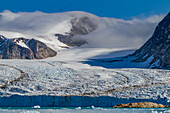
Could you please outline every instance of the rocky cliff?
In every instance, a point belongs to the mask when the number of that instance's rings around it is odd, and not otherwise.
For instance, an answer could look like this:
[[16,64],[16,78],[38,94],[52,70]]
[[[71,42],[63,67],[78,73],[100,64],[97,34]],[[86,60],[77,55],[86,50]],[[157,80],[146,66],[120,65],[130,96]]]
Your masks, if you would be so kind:
[[148,67],[149,68],[170,68],[170,11],[166,17],[159,23],[154,32],[151,38],[139,49],[133,54],[130,56],[135,56],[135,60],[134,58],[133,62],[144,62],[149,59],[151,59],[151,61]]
[[8,39],[5,37],[1,35],[0,36],[0,58],[3,59],[44,59],[42,58],[52,57],[56,55],[57,53],[53,50],[48,47],[43,43],[37,40],[33,39],[17,38],[12,39]]

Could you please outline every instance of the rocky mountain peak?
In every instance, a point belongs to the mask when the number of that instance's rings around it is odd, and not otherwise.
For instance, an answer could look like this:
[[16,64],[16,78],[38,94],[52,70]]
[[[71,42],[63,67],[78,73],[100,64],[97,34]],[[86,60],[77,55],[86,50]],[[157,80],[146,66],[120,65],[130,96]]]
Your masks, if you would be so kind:
[[85,17],[78,18],[74,18],[70,20],[71,25],[72,23],[72,29],[71,27],[70,32],[66,33],[65,35],[61,34],[55,34],[55,36],[57,36],[59,41],[64,43],[65,44],[69,46],[81,46],[87,44],[87,43],[84,39],[80,38],[75,38],[76,36],[81,37],[81,35],[86,35],[91,32],[95,30],[97,27],[97,25],[93,22],[92,21],[90,18],[85,16]]
[[79,34],[80,35],[84,35],[89,33],[90,32],[91,32],[96,29],[97,25],[93,23],[91,19],[87,17],[83,17],[81,18],[75,18],[70,20],[70,21],[72,25],[72,27],[71,32],[76,35]]
[[56,55],[57,53],[55,51],[48,47],[43,43],[37,40],[33,39],[26,39],[22,37],[20,38],[7,39],[7,38],[1,35],[0,38],[0,58],[3,59],[44,59],[42,58],[52,57]]

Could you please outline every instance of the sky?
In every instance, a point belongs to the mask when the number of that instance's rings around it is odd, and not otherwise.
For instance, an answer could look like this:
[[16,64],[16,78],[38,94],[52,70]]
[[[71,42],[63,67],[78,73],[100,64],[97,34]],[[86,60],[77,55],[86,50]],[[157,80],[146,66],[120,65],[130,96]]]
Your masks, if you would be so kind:
[[32,12],[39,11],[49,13],[53,13],[71,11],[83,11],[87,12],[103,17],[111,17],[118,18],[127,19],[135,17],[149,16],[152,15],[167,14],[170,10],[170,0],[0,0],[0,12],[4,11],[5,10],[9,10],[13,12]]

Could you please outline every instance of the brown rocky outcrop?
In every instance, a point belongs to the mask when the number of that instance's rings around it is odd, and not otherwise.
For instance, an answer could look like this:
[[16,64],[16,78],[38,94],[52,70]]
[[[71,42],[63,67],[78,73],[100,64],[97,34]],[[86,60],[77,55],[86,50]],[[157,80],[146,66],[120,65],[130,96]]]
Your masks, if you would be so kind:
[[0,36],[0,59],[41,59],[55,56],[58,53],[56,52],[50,48],[45,45],[44,43],[34,39],[17,38],[12,39],[8,39],[5,37],[1,35]]
[[161,108],[170,107],[168,106],[167,106],[160,104],[149,102],[142,102],[138,103],[133,103],[123,104],[119,104],[113,107],[114,108]]

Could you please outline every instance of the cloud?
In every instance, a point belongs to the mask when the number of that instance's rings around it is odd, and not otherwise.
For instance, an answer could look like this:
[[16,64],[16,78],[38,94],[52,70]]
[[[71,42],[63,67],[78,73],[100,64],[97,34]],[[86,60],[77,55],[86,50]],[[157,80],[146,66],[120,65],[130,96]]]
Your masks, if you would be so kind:
[[[55,14],[50,14],[37,11],[35,12],[24,12],[14,13],[9,11],[5,11],[1,13],[0,14],[0,29],[6,31],[20,32],[23,33],[35,35],[42,35],[49,32],[55,28],[57,27],[55,26],[61,26],[60,24],[67,20],[69,20],[71,17],[68,15],[63,13]],[[68,26],[64,26],[66,27],[70,27],[69,23]]]
[[[75,12],[56,13],[52,13],[34,12],[24,12],[14,13],[9,11],[5,11],[1,13],[0,14],[0,30],[6,31],[10,31],[28,34],[37,36],[40,35],[52,35],[50,34],[69,32],[70,28],[71,28],[70,19],[78,17],[83,17],[85,16],[91,19],[98,26],[96,30],[88,34],[89,35],[80,36],[78,37],[84,39],[89,43],[86,47],[105,47],[110,48],[117,47],[138,48],[147,41],[148,38],[150,38],[154,30],[154,29],[159,22],[165,15],[153,15],[149,17],[143,18],[134,18],[130,20],[117,19],[113,18],[102,18],[88,13],[75,11]],[[41,37],[44,38],[46,37]]]
[[124,20],[116,19],[102,18],[99,29],[85,37],[88,41],[89,43],[88,47],[123,47],[134,48],[138,48],[144,44],[151,36],[156,26],[161,20],[164,16],[165,15],[154,15],[149,17],[140,19],[139,18],[135,18],[131,20]]

